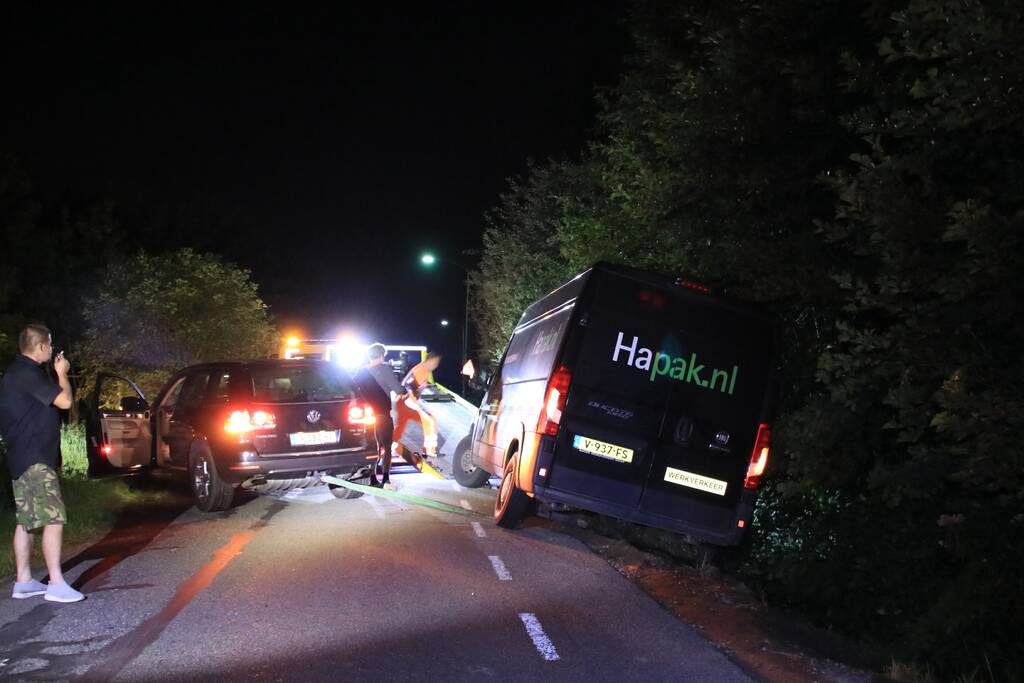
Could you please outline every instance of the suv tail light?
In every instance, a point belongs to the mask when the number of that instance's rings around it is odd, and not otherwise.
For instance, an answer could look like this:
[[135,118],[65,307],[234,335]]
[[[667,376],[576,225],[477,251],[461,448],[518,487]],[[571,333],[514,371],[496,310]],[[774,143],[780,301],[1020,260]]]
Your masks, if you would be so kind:
[[765,470],[770,453],[772,427],[768,424],[763,423],[759,425],[744,484],[745,489],[758,489],[761,477]]
[[237,410],[232,412],[225,422],[224,429],[230,433],[245,433],[256,431],[272,430],[276,428],[276,418],[274,414],[270,412],[262,410],[256,410],[251,413],[247,410]]
[[571,372],[566,366],[560,366],[553,373],[549,381],[542,412],[538,424],[538,432],[555,437],[558,432],[562,413],[565,407],[567,394],[571,381]]
[[368,405],[364,405],[356,403],[350,406],[347,413],[348,423],[355,425],[373,425],[375,422],[375,415],[372,407]]

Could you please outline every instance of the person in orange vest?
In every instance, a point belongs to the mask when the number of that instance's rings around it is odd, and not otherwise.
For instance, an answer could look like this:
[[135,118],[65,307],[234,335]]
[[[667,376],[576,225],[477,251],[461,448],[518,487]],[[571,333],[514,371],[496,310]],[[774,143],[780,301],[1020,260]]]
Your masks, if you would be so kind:
[[421,400],[422,391],[432,381],[432,373],[440,366],[441,354],[432,351],[427,354],[425,360],[413,367],[401,382],[407,394],[404,400],[399,400],[396,405],[397,423],[394,431],[392,449],[394,454],[399,454],[402,447],[400,443],[402,435],[410,421],[419,421],[423,430],[423,446],[424,456],[428,458],[436,456],[438,444],[438,427],[436,418],[427,411]]

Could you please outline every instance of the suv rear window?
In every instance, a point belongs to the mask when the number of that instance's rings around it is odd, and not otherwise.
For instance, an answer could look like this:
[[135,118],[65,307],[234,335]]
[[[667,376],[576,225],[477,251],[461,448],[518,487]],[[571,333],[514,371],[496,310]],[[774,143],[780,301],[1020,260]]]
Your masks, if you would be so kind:
[[353,386],[349,377],[337,366],[325,365],[255,368],[250,371],[253,388],[253,401],[260,403],[289,403],[347,399],[353,397]]

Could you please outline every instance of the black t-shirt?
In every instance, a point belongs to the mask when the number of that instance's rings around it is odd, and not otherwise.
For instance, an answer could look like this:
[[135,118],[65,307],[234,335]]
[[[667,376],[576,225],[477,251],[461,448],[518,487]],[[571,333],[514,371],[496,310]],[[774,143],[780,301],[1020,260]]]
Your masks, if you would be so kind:
[[17,479],[33,464],[44,464],[56,469],[59,457],[59,412],[52,402],[61,392],[61,388],[49,379],[44,368],[24,355],[19,355],[0,379],[0,434],[5,442],[7,463],[12,479]]
[[389,394],[385,392],[375,378],[371,374],[364,366],[353,376],[353,380],[357,386],[363,399],[367,401],[373,408],[376,415],[390,415],[391,409],[391,400]]

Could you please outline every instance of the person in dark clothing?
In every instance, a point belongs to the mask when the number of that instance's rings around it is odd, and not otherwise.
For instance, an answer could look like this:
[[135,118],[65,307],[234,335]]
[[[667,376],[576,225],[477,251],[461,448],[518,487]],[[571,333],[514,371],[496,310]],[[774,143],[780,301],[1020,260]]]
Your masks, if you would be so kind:
[[[57,474],[60,452],[59,409],[69,409],[72,404],[72,391],[68,376],[70,365],[61,352],[53,360],[58,383],[53,383],[43,366],[53,357],[50,331],[43,325],[28,325],[19,335],[19,354],[0,380],[0,431],[6,447],[7,462],[13,484],[16,512],[16,524],[13,543],[16,563],[16,579],[12,593],[12,598],[21,599],[45,594],[45,599],[54,602],[77,602],[85,597],[65,582],[61,568],[61,546],[66,514]],[[49,584],[45,585],[31,577],[30,559],[35,532],[41,529],[43,554],[49,571]]]
[[378,451],[378,463],[381,467],[381,480],[377,479],[375,466],[371,473],[370,484],[392,490],[396,488],[390,480],[390,472],[392,456],[391,447],[394,424],[392,417],[393,400],[403,393],[402,386],[389,366],[384,363],[386,348],[381,344],[372,344],[367,351],[368,364],[357,372],[354,379],[364,398],[373,407],[376,418],[374,428]]

